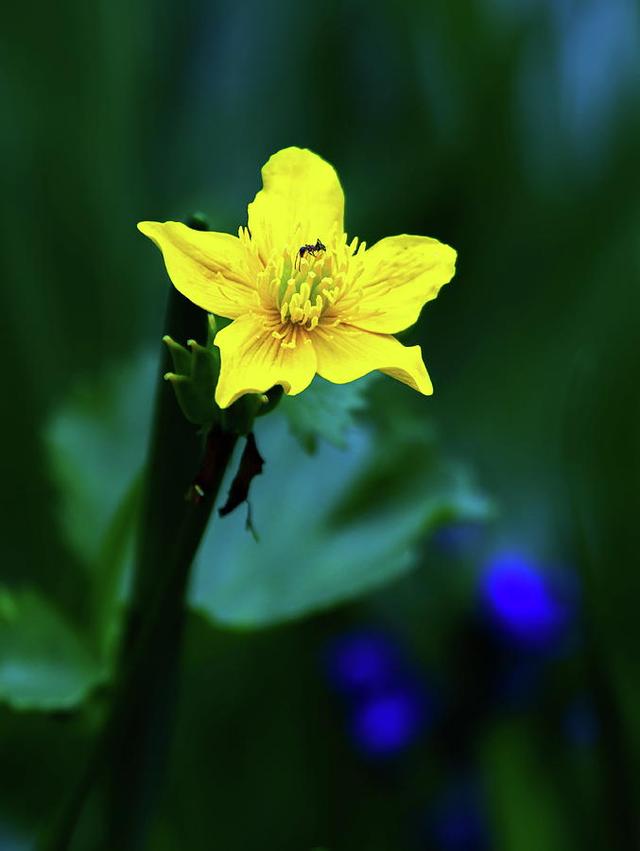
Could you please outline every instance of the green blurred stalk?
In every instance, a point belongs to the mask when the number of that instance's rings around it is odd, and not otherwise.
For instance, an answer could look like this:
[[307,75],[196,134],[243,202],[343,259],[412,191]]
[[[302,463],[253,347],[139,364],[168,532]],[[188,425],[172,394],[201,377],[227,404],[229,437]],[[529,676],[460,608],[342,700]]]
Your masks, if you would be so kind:
[[[108,729],[109,759],[105,834],[108,848],[130,851],[144,847],[147,830],[160,789],[171,738],[170,733],[174,717],[185,610],[185,601],[190,570],[236,441],[236,436],[214,429],[209,434],[205,451],[207,466],[210,472],[206,497],[197,503],[188,503],[176,536],[176,522],[171,522],[174,539],[173,556],[168,559],[154,581],[161,584],[153,606],[144,622],[134,608],[133,632],[126,636],[118,688]],[[149,512],[148,518],[154,521],[142,527],[148,534],[157,529],[159,539],[166,530],[161,530],[154,524],[165,512]],[[154,564],[157,572],[162,560]],[[141,572],[146,561],[140,560]]]
[[[190,570],[238,437],[214,426],[204,440],[185,419],[176,402],[172,388],[162,377],[171,369],[169,354],[163,345],[153,428],[150,442],[131,599],[118,662],[113,700],[102,737],[68,806],[43,847],[51,851],[64,851],[75,846],[136,851],[145,847],[148,830],[158,798],[170,746],[175,707],[188,584]],[[165,331],[178,341],[193,339],[205,345],[208,331],[207,314],[170,287]],[[197,501],[186,498],[196,475],[206,477],[205,495]],[[97,812],[86,813],[96,790],[100,796]]]

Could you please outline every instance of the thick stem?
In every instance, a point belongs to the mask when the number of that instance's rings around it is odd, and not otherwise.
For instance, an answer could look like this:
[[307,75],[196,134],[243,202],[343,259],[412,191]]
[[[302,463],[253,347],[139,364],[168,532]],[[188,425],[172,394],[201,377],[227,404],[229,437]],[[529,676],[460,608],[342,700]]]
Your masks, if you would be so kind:
[[138,631],[132,658],[122,675],[109,730],[110,752],[109,784],[107,805],[108,847],[128,851],[143,847],[150,816],[158,793],[170,742],[170,732],[174,712],[185,609],[184,605],[191,565],[207,525],[214,502],[237,438],[216,429],[209,434],[203,466],[208,472],[208,487],[201,500],[188,502],[168,560],[170,567],[163,585],[155,596],[153,608]]
[[[160,787],[170,743],[183,630],[185,602],[191,566],[205,529],[236,439],[214,428],[208,435],[204,455],[202,438],[180,412],[171,385],[162,378],[172,368],[168,351],[162,347],[154,421],[148,454],[145,496],[139,530],[136,565],[128,618],[123,639],[114,701],[105,734],[107,767],[106,798],[104,805],[106,847],[127,851],[144,847],[147,828]],[[207,314],[170,287],[164,331],[182,343],[191,338],[206,345],[208,331]],[[211,468],[211,481],[205,497],[197,503],[185,499],[197,472],[205,464]]]
[[[185,496],[198,468],[202,452],[202,439],[180,410],[170,383],[164,380],[164,375],[173,369],[169,351],[163,345],[161,353],[153,425],[148,452],[144,499],[137,543],[137,555],[126,636],[122,648],[126,656],[134,643],[137,630],[158,585],[158,578],[165,574],[164,566],[176,540],[176,532],[187,507]],[[181,295],[171,286],[169,290],[165,326],[166,333],[183,344],[190,338],[205,345],[208,332],[207,315]]]
[[[148,454],[145,495],[140,524],[136,564],[129,613],[122,640],[112,706],[102,735],[78,789],[46,847],[52,851],[67,851],[91,821],[91,848],[113,851],[137,851],[144,848],[152,813],[159,794],[164,767],[169,752],[190,569],[207,524],[237,437],[216,427],[209,432],[203,452],[203,440],[182,415],[169,384],[161,378],[171,368],[167,352],[163,348],[153,430]],[[205,344],[208,330],[206,313],[193,305],[171,287],[165,331],[180,342],[192,338]],[[87,804],[98,786],[98,824],[86,816]],[[202,492],[198,499],[186,499],[196,480]]]

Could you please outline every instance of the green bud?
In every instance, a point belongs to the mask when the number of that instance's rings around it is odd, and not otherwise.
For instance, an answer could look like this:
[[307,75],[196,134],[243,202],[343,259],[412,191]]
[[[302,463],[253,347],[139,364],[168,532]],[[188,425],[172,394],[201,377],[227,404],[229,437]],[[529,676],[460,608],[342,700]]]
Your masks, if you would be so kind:
[[171,354],[174,370],[165,374],[165,379],[171,382],[178,402],[186,418],[196,425],[209,426],[219,418],[221,412],[214,402],[214,394],[220,368],[219,350],[212,346],[202,346],[194,340],[188,340],[186,349],[167,335],[162,339]]
[[178,403],[185,416],[191,423],[208,428],[215,422],[219,423],[225,431],[245,436],[252,431],[255,418],[273,410],[283,395],[282,387],[277,386],[262,394],[245,394],[226,410],[222,410],[215,404],[214,395],[220,369],[220,351],[212,342],[219,327],[214,316],[209,316],[208,344],[204,346],[193,340],[188,340],[186,348],[167,335],[162,338],[170,353],[174,369],[163,377],[172,384]]

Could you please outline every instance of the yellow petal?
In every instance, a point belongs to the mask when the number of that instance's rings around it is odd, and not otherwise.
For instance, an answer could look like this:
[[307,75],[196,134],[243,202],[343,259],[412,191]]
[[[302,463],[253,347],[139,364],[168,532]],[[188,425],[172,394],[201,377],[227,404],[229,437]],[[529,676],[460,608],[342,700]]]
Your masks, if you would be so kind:
[[414,324],[417,320],[424,304],[436,297],[441,287],[452,279],[455,271],[456,251],[449,246],[431,238],[419,236],[401,235],[383,239],[366,251],[362,259],[363,271],[356,284],[363,289],[354,313],[349,315],[349,322],[366,330],[382,333],[396,333]]
[[327,380],[340,384],[355,380],[374,370],[379,370],[404,383],[423,394],[430,395],[433,389],[423,361],[420,346],[405,347],[392,336],[368,332],[348,325],[339,325],[328,328],[319,326],[312,332],[312,340],[317,358],[317,372]]
[[255,306],[257,299],[255,287],[250,283],[253,279],[249,255],[238,237],[223,233],[197,231],[177,222],[140,222],[137,228],[155,243],[162,252],[169,277],[176,288],[190,300],[205,310],[226,317],[235,318]]
[[[283,347],[282,340],[273,336],[274,329],[278,334],[278,325],[267,321],[261,314],[246,314],[218,332],[214,341],[221,351],[221,371],[215,395],[217,404],[222,408],[226,408],[245,393],[261,393],[276,385],[282,385],[287,394],[294,395],[303,391],[311,382],[316,370],[316,357],[307,332],[299,326],[295,329],[295,348]],[[281,337],[287,342],[285,335],[281,333]]]
[[289,147],[278,152],[271,157],[262,169],[263,188],[248,207],[248,224],[252,237],[256,241],[263,259],[267,258],[274,249],[282,250],[294,242],[301,244],[314,243],[318,238],[328,245],[332,235],[342,236],[344,212],[344,195],[337,175],[333,167],[310,150],[293,147]]

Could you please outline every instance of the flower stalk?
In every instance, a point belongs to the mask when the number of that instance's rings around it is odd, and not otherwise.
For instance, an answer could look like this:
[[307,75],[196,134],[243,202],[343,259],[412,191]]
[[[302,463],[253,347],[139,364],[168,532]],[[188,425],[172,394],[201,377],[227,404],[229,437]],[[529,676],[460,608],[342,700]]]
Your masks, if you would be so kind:
[[[185,605],[191,568],[239,435],[217,423],[204,434],[187,421],[176,400],[171,382],[162,380],[171,368],[170,351],[163,345],[153,424],[149,447],[131,596],[118,659],[112,701],[104,729],[80,784],[43,847],[50,851],[63,851],[82,846],[83,833],[91,821],[91,834],[99,833],[106,848],[133,851],[146,847],[147,835],[160,790],[171,741],[185,619]],[[209,329],[207,313],[170,287],[165,330],[173,339],[206,345]],[[198,499],[191,498],[197,481]]]
[[[105,812],[110,846],[125,851],[142,847],[155,799],[159,790],[170,740],[184,624],[186,596],[191,566],[207,524],[237,437],[212,426],[205,441],[180,410],[170,382],[162,380],[171,367],[170,351],[163,347],[153,428],[148,456],[145,493],[137,545],[137,558],[128,619],[122,645],[115,699],[107,733],[110,743]],[[209,331],[207,314],[171,288],[169,292],[165,332],[178,341],[192,340],[205,346]],[[206,470],[207,486],[200,500],[187,499],[194,481],[200,478],[202,470]],[[206,229],[200,223],[191,222],[198,229]]]
[[157,589],[153,605],[147,600],[147,614],[144,620],[133,609],[133,619],[124,645],[125,655],[109,731],[110,759],[106,807],[109,847],[130,851],[143,847],[147,830],[161,784],[171,739],[185,616],[185,605],[191,566],[204,533],[223,477],[238,437],[215,426],[208,434],[202,462],[197,477],[200,489],[198,500],[183,498],[184,508],[180,525],[176,536],[174,520],[174,541],[163,568],[163,577]]

